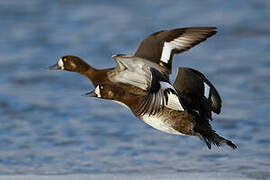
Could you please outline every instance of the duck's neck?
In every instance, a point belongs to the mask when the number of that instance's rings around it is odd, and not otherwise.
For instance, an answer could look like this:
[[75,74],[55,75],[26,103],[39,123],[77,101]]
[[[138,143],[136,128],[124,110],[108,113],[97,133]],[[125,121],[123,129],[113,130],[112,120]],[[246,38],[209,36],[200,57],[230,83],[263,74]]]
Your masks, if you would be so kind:
[[91,66],[88,64],[87,64],[86,68],[83,70],[79,72],[81,74],[87,77],[94,85],[95,86],[96,86],[101,83],[106,82],[108,78],[107,75],[107,70],[105,69],[96,69]]
[[96,69],[89,65],[88,65],[86,69],[85,70],[80,72],[80,74],[81,74],[89,78],[89,81],[90,79],[93,83],[94,78],[95,80],[96,75],[99,70]]

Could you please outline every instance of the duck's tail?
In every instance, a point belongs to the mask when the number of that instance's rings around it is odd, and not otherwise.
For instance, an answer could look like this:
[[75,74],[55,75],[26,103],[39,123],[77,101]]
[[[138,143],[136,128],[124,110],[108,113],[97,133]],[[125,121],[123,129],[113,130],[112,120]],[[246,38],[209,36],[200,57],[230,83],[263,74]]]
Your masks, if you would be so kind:
[[194,128],[194,130],[197,134],[198,137],[205,142],[209,149],[211,149],[211,144],[215,145],[216,146],[220,146],[224,144],[228,145],[229,146],[233,149],[236,149],[237,147],[233,142],[220,136],[213,130],[211,126],[208,122],[203,122],[205,123],[197,123]]
[[204,141],[210,150],[211,148],[211,144],[215,145],[216,146],[222,146],[220,145],[225,144],[229,146],[233,149],[236,149],[237,147],[233,142],[220,136],[215,132],[212,132],[212,134],[207,136],[202,136]]

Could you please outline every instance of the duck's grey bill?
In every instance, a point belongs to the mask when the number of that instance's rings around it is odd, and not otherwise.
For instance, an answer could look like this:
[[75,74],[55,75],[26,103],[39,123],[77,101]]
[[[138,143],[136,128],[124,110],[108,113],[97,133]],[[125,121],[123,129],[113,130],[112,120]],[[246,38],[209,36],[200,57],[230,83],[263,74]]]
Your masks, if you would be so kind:
[[57,62],[56,64],[53,65],[48,67],[49,70],[60,70],[61,69],[60,65],[59,67]]
[[81,96],[88,97],[97,97],[97,93],[96,95],[95,91],[91,91],[91,92],[86,93]]

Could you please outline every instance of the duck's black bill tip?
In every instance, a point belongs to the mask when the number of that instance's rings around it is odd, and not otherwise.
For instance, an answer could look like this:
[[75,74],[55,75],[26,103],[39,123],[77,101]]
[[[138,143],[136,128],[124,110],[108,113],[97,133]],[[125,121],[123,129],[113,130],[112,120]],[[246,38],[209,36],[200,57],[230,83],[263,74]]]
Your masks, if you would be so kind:
[[60,65],[59,67],[57,63],[53,65],[48,67],[49,70],[60,70],[61,69]]
[[87,97],[97,97],[96,93],[93,91],[89,92],[88,92],[82,95],[82,96]]

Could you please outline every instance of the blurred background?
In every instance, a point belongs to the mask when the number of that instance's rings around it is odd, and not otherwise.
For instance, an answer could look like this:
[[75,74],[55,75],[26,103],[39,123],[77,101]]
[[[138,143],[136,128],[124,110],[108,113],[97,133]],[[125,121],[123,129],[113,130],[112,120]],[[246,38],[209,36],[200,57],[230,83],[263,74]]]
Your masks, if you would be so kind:
[[[212,174],[225,179],[229,177],[239,177],[255,179],[270,179],[270,110],[270,63],[269,59],[270,55],[270,0],[213,1],[209,0],[200,1],[190,0],[177,1],[173,0],[104,1],[70,0],[48,1],[42,0],[14,1],[2,0],[0,6],[0,174],[83,174],[154,174],[158,173],[180,175],[184,173]],[[110,56],[117,53],[133,54],[143,38],[156,31],[187,26],[217,26],[219,33],[185,53],[175,56],[173,80],[178,66],[192,67],[204,73],[218,89],[223,99],[222,115],[214,116],[213,127],[223,136],[230,139],[238,145],[238,150],[233,151],[226,147],[209,150],[198,138],[169,135],[155,130],[134,117],[130,111],[113,102],[91,98],[85,98],[80,95],[93,88],[92,84],[86,78],[74,73],[59,71],[50,71],[45,68],[55,63],[62,55],[78,55],[97,68],[111,67],[115,65]]]

